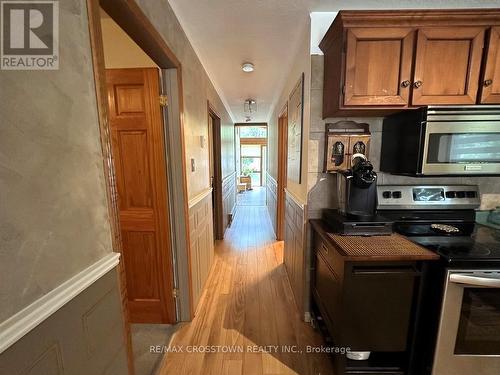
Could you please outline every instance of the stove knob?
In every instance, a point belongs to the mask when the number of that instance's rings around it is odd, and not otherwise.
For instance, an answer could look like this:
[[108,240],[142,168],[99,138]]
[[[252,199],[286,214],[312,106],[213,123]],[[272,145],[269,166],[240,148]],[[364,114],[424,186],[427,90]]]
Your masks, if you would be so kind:
[[477,195],[476,191],[468,191],[465,193],[467,198],[476,198],[477,196]]
[[387,199],[391,198],[391,192],[389,191],[384,191],[382,194],[383,198]]
[[447,191],[445,195],[446,195],[446,198],[455,198],[456,196],[456,192],[454,191]]
[[459,198],[465,198],[465,192],[463,191],[457,191],[456,193],[456,197]]
[[392,192],[392,197],[396,199],[400,199],[402,196],[402,195],[401,191],[396,191]]

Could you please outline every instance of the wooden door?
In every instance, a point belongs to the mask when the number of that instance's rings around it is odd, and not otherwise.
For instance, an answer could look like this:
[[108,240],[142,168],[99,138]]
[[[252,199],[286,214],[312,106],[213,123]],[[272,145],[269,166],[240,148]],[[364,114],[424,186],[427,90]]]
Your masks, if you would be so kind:
[[276,208],[277,221],[276,225],[277,229],[277,240],[284,240],[285,236],[285,189],[287,185],[287,155],[288,121],[288,105],[285,105],[280,114],[278,120],[278,166],[277,189],[277,210]]
[[480,84],[481,88],[481,103],[486,104],[500,104],[500,27],[493,27],[490,32],[487,51],[484,76]]
[[120,221],[123,240],[123,259],[125,268],[131,323],[171,323],[175,321],[175,308],[173,294],[172,262],[170,244],[167,181],[163,125],[159,101],[159,73],[155,67],[145,69],[106,69],[106,76],[108,95],[110,127],[112,134],[112,149],[116,173],[116,179],[119,198]]
[[208,122],[210,142],[211,148],[209,152],[209,157],[211,158],[210,165],[212,192],[212,206],[214,222],[214,240],[223,240],[227,222],[223,216],[222,168],[221,155],[221,123],[220,116],[216,113],[214,108],[208,102]]
[[425,28],[418,31],[414,78],[413,83],[412,105],[449,104],[476,104],[478,85],[484,40],[484,27],[444,27],[442,28]]
[[344,94],[344,106],[351,106],[361,105],[366,106],[407,106],[409,98],[414,37],[414,31],[410,28],[350,28],[347,32],[346,60]]

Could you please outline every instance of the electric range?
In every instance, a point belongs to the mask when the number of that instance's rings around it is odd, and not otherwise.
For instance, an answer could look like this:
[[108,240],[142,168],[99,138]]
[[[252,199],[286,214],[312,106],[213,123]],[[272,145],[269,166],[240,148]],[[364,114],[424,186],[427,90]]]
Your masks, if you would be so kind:
[[378,187],[378,212],[394,222],[394,231],[440,255],[441,261],[429,268],[425,276],[421,297],[415,313],[416,325],[413,341],[412,359],[408,374],[415,375],[440,375],[450,373],[457,375],[485,375],[500,374],[500,231],[475,223],[475,210],[481,205],[478,186],[466,185],[436,186],[409,186],[383,185]]

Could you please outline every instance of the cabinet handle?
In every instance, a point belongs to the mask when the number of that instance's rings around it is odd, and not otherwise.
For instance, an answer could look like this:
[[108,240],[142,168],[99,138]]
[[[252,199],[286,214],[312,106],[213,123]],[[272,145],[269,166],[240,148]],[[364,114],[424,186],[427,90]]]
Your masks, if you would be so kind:
[[327,253],[328,255],[328,248],[324,245],[322,245],[322,249],[326,255]]
[[423,85],[423,82],[419,80],[419,81],[414,82],[414,87],[418,89],[419,88]]
[[484,81],[483,84],[486,88],[487,87],[489,86],[493,83],[492,79],[488,79]]
[[410,86],[411,82],[409,80],[405,80],[401,82],[401,86],[405,88]]

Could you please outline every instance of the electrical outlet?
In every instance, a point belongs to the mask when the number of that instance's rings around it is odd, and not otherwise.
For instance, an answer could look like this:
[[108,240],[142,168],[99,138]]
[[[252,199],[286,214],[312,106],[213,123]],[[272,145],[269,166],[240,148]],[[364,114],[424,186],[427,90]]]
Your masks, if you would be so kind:
[[195,172],[196,168],[195,167],[195,159],[193,158],[191,158],[191,172]]

